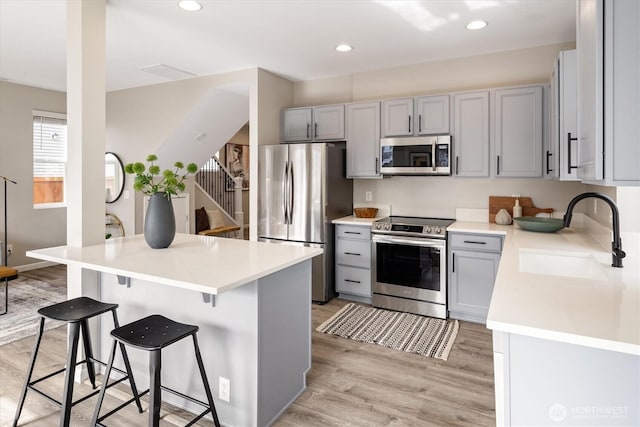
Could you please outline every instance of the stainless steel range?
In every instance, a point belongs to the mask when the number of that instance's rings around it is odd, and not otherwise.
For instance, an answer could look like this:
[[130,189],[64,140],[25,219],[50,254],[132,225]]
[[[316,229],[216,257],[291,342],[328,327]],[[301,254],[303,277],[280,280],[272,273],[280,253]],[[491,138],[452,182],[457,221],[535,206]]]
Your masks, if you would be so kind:
[[384,308],[441,318],[447,318],[446,239],[446,228],[455,221],[450,219],[391,216],[372,223],[372,261],[373,291],[372,304],[376,307]]

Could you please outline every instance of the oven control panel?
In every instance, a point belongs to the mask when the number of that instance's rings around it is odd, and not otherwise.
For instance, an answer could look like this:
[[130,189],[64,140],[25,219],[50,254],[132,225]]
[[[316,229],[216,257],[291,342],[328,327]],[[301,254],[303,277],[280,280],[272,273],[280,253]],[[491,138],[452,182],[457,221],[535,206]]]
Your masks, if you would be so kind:
[[372,224],[373,229],[377,231],[384,231],[388,232],[392,230],[392,224],[390,223],[384,223],[376,222]]

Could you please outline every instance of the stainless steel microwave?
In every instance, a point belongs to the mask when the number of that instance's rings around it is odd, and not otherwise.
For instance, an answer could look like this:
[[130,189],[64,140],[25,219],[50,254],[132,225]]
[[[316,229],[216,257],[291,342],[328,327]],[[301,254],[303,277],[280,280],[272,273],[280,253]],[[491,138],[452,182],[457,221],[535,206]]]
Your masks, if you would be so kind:
[[440,136],[411,137],[397,138],[382,138],[380,146],[381,154],[381,165],[380,170],[383,175],[450,175],[451,136],[447,135]]

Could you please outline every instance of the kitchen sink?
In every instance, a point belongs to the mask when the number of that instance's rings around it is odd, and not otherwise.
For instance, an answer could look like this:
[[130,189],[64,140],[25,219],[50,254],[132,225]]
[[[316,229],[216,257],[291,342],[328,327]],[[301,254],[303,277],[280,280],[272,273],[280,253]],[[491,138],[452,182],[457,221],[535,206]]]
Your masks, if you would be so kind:
[[601,264],[594,258],[590,252],[570,252],[541,250],[521,248],[519,256],[519,268],[521,272],[548,275],[589,279],[598,280],[605,278],[605,272]]

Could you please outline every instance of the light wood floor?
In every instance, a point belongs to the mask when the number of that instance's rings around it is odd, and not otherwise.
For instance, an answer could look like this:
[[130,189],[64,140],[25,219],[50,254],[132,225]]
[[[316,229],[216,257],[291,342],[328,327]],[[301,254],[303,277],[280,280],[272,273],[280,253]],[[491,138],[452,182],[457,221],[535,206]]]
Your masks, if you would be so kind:
[[[308,389],[272,424],[278,427],[303,426],[495,426],[491,332],[481,325],[460,321],[460,331],[447,362],[314,332],[312,346],[312,368],[307,377]],[[17,401],[34,343],[32,337],[0,347],[0,426],[11,426]],[[35,375],[49,372],[63,366],[66,353],[66,328],[58,328],[44,335]],[[58,425],[59,409],[33,392],[29,392],[21,419],[21,425],[45,427]],[[109,426],[146,426],[148,413],[138,414],[134,406],[130,406],[106,420]],[[63,286],[67,283],[64,265],[21,273],[27,276]],[[313,329],[348,302],[336,299],[323,306],[312,305]],[[92,398],[74,407],[72,413],[72,426],[88,426],[96,399]],[[176,408],[163,404],[164,414],[162,425],[183,425],[189,417]],[[60,393],[62,378],[43,381],[43,389]],[[121,390],[128,391],[124,385],[105,399],[105,408],[113,407]],[[90,390],[90,386],[82,384],[77,386],[74,395],[80,396]],[[211,422],[202,422],[197,425],[210,426]]]

